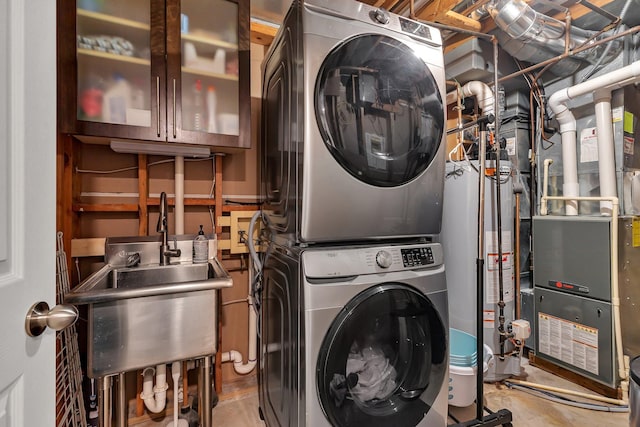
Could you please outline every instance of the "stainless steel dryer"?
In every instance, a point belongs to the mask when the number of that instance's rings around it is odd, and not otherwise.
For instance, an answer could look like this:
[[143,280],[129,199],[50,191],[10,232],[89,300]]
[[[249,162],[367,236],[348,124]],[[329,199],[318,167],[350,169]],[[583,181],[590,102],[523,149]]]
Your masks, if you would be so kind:
[[267,426],[309,426],[374,427],[445,426],[447,422],[448,379],[447,312],[447,294],[441,245],[433,243],[360,247],[331,247],[308,249],[279,247],[273,244],[265,265],[261,304],[259,384],[260,409]]
[[336,242],[432,235],[440,232],[444,175],[445,82],[441,37],[437,29],[352,0],[298,0],[293,3],[263,63],[262,174],[264,208],[275,231],[296,242]]

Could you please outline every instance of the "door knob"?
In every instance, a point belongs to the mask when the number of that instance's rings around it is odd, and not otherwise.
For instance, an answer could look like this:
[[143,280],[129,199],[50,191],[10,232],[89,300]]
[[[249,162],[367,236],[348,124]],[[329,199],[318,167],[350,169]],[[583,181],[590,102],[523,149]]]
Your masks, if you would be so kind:
[[57,331],[61,330],[74,324],[79,315],[77,308],[72,305],[59,304],[50,309],[46,302],[38,302],[30,308],[26,316],[25,328],[28,335],[34,337],[41,335],[48,326]]

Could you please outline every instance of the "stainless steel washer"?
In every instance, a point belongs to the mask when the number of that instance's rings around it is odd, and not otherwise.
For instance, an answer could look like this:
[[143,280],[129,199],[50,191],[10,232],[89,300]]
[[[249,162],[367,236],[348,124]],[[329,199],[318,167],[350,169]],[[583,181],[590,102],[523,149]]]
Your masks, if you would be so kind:
[[444,170],[445,80],[441,37],[437,29],[355,1],[308,0],[294,2],[263,63],[262,174],[264,210],[269,216],[274,231],[284,235],[290,241],[311,243],[405,238],[439,234],[441,225]]
[[359,247],[330,247],[309,249],[291,248],[273,245],[265,265],[261,304],[261,328],[259,382],[261,412],[268,426],[391,426],[398,427],[421,426],[446,426],[448,392],[447,295],[441,245],[434,243]]

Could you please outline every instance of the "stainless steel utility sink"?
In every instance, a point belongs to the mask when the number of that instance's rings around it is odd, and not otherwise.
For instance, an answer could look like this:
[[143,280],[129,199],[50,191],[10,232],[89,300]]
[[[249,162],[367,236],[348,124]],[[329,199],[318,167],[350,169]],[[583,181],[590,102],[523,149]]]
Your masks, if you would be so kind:
[[[191,243],[194,236],[174,236],[175,244],[185,255],[177,259],[175,264],[159,266],[159,240],[151,238],[106,239],[106,265],[89,277],[65,297],[65,302],[77,305],[88,304],[88,375],[93,378],[124,372],[162,363],[201,357],[215,353],[217,340],[217,290],[232,286],[232,280],[216,258],[212,258],[205,264],[191,264]],[[131,253],[136,253],[144,264],[127,267],[121,263]],[[216,254],[215,247],[210,249],[210,253]]]
[[153,286],[165,284],[181,284],[187,282],[193,282],[211,279],[215,277],[214,271],[212,265],[208,264],[176,264],[164,266],[146,266],[126,268],[117,268],[112,271],[111,276],[111,288],[131,288]]

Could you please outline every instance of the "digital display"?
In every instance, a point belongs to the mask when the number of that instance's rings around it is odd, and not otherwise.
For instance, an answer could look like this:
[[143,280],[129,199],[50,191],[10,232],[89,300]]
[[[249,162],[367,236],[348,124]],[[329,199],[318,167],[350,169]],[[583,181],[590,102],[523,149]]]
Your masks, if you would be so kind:
[[401,249],[402,260],[405,267],[419,266],[423,266],[435,263],[431,247],[421,247],[419,248]]
[[430,31],[429,27],[426,26],[415,21],[409,20],[400,16],[400,22],[402,31],[416,35],[424,38],[431,39]]

